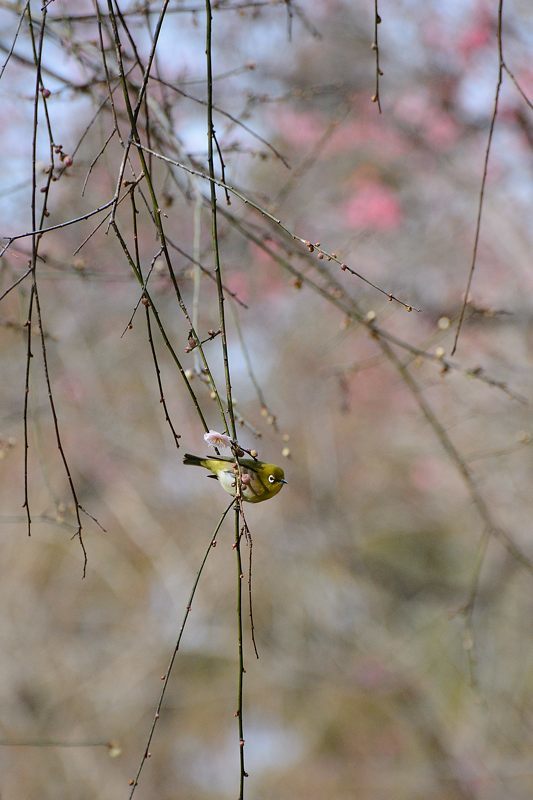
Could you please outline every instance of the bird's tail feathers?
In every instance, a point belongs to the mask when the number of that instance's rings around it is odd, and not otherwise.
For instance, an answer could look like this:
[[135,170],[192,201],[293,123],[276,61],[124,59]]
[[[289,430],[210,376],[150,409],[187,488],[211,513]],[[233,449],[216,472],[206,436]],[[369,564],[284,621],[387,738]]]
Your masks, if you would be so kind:
[[186,465],[204,466],[205,459],[192,454],[186,453],[184,456],[183,463]]

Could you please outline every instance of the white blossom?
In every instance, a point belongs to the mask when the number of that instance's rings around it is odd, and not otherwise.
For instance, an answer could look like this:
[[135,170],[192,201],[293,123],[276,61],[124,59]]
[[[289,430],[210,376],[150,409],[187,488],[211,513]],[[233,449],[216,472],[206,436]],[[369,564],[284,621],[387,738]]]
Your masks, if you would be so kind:
[[214,448],[230,448],[232,443],[231,438],[227,434],[223,434],[213,430],[208,431],[210,432],[204,434],[204,439],[206,443],[210,446]]

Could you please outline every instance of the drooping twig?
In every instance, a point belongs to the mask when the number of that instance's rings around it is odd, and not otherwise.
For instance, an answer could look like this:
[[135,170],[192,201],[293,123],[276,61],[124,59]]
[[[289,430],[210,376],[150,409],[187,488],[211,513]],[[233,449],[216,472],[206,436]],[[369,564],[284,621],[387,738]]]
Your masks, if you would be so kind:
[[30,275],[32,271],[31,265],[27,270],[8,287],[0,296],[0,302],[14,289],[21,283]]
[[242,566],[240,529],[240,511],[239,502],[235,503],[234,547],[236,554],[237,580],[237,623],[238,645],[238,677],[237,708],[235,715],[238,721],[240,778],[239,783],[239,800],[244,800],[244,782],[248,774],[245,768],[245,746],[243,714],[244,710],[243,683],[245,671],[244,662],[243,629],[242,584],[244,576]]
[[179,444],[180,435],[176,432],[169,413],[164,394],[163,389],[160,370],[156,351],[153,340],[150,318],[150,310],[148,305],[145,309],[147,330],[151,353],[155,368],[160,397],[160,403],[162,404],[165,416],[165,419],[169,426],[173,436],[175,445],[179,449],[180,445]]
[[16,235],[9,237],[0,237],[8,241],[0,251],[1,258],[14,241],[24,238],[38,236],[53,231],[62,229],[88,219],[105,210],[113,205],[114,198],[93,210],[79,216],[51,226],[34,229],[25,233]]
[[94,167],[100,158],[102,156],[111,140],[117,132],[116,128],[113,129],[105,141],[101,148],[97,154],[92,160],[88,170],[82,187],[81,195],[83,198],[87,184],[87,183]]
[[372,49],[375,53],[375,89],[374,94],[372,97],[372,102],[376,103],[380,114],[382,113],[380,94],[380,78],[383,74],[383,73],[380,67],[380,56],[378,32],[378,28],[382,21],[378,9],[378,0],[374,0],[374,39],[372,45]]
[[[421,411],[445,450],[465,484],[470,497],[486,530],[503,544],[513,558],[530,572],[533,572],[533,563],[515,542],[512,536],[504,529],[496,523],[482,493],[478,488],[472,473],[446,431],[423,396],[420,388],[405,365],[391,346],[391,343],[404,348],[408,351],[418,351],[407,343],[395,337],[385,330],[377,327],[373,322],[368,323],[354,301],[347,297],[340,299],[338,295],[321,286],[267,244],[259,237],[235,221],[237,228],[281,266],[291,274],[295,276],[325,300],[333,305],[348,317],[370,328],[371,334],[378,344],[384,355],[398,370],[407,387],[414,396]],[[333,282],[334,287],[342,294],[342,287]],[[228,216],[232,213],[223,209],[223,214]],[[473,370],[472,377],[479,377]],[[497,381],[490,385],[498,385]]]
[[241,498],[240,506],[242,519],[242,527],[246,542],[249,549],[248,572],[248,598],[249,608],[250,630],[251,638],[256,658],[259,659],[259,654],[255,637],[255,627],[253,609],[252,576],[253,574],[253,540],[246,519],[244,512],[242,500]]
[[[146,298],[145,291],[154,268],[158,257],[159,257],[162,251],[160,247],[152,259],[146,278],[143,277],[141,291],[139,298],[134,308],[126,326],[121,334],[121,338],[123,338],[127,331],[133,327],[133,321],[136,313],[142,301]],[[140,264],[136,264],[141,275]]]
[[[329,303],[333,305],[348,318],[365,325],[377,331],[380,337],[417,357],[439,364],[444,371],[458,371],[468,377],[500,390],[509,397],[522,404],[528,404],[527,398],[509,388],[507,383],[492,377],[479,367],[465,367],[451,359],[423,349],[391,333],[374,321],[369,321],[355,306],[352,299],[346,293],[343,287],[329,272],[327,278],[330,285],[325,287],[321,285],[307,273],[297,267],[277,250],[273,248],[261,237],[251,230],[250,226],[240,221],[227,209],[221,208],[219,213],[230,219],[233,227],[262,250],[275,262],[291,275],[302,285],[307,286]],[[313,265],[317,268],[320,263],[313,260]]]
[[[198,399],[187,374],[169,338],[153,300],[147,288],[145,286],[144,294],[148,301],[164,342],[186,386],[200,420],[205,431],[209,430],[205,417]],[[114,232],[133,272],[138,281],[141,286],[144,284],[143,277],[139,272],[116,222],[113,222],[113,228]]]
[[[185,258],[211,280],[216,283],[216,278],[211,270],[206,267],[202,262],[193,255],[192,256],[188,253],[176,243],[167,234],[166,240],[170,248],[177,252]],[[248,305],[240,298],[236,292],[231,290],[226,284],[223,284],[224,294],[234,300],[241,308],[248,309]]]
[[5,70],[13,53],[23,21],[27,11],[29,4],[30,0],[26,0],[26,2],[22,9],[20,13],[18,24],[15,33],[10,49],[8,50],[6,58],[0,69],[0,81],[2,78]]
[[214,141],[213,108],[212,53],[212,12],[210,0],[206,0],[206,57],[207,79],[207,127],[208,163],[210,183],[211,217],[211,232],[213,251],[215,262],[215,274],[217,286],[219,318],[226,389],[226,399],[230,425],[230,432],[233,439],[237,439],[233,406],[231,379],[229,363],[224,305],[225,301],[222,280],[221,261],[218,237],[217,208],[213,145]]
[[525,102],[532,111],[533,109],[533,103],[527,95],[514,74],[507,65],[504,60],[503,67],[504,70],[511,80],[515,86],[515,87]]
[[[156,194],[150,170],[142,150],[138,149],[142,170],[150,196],[152,217],[161,243],[162,253],[167,269],[179,306],[186,318],[191,328],[192,333],[198,347],[202,362],[210,381],[211,390],[215,393],[215,397],[224,426],[227,426],[225,413],[218,389],[200,340],[190,317],[175,275],[167,245],[161,210]],[[132,107],[126,82],[122,54],[122,48],[117,25],[112,6],[111,0],[108,0],[115,47],[116,56],[120,71],[124,100],[131,128],[131,137],[126,147],[127,151],[131,142],[136,144],[140,141],[137,126],[137,120],[140,107],[140,100],[146,88],[149,69],[155,53],[155,44],[162,22],[162,17],[159,18],[154,35],[154,40],[150,53],[149,63],[146,69],[145,76],[135,107]],[[112,211],[109,224],[116,230],[114,216]],[[162,8],[162,13],[167,4],[167,0]],[[122,182],[120,176],[117,186]]]
[[503,9],[503,0],[499,0],[498,7],[497,39],[498,45],[498,72],[493,107],[484,159],[483,171],[478,203],[478,208],[471,262],[469,272],[458,323],[455,334],[451,355],[455,354],[464,319],[470,291],[477,260],[478,247],[480,235],[485,192],[489,161],[495,125],[498,112],[499,101],[503,77],[504,62],[503,57],[502,25]]
[[[263,137],[247,125],[243,120],[236,117],[213,103],[211,109],[215,112],[226,118],[245,131],[258,141],[265,145],[282,164],[288,169],[290,169],[290,164],[285,156],[269,141]],[[181,89],[176,85],[160,79],[158,79],[161,84],[171,89],[182,96],[192,101],[205,107],[207,106],[207,101],[201,99]]]
[[[149,278],[161,249],[159,251],[153,259],[146,279],[144,279],[140,260],[139,247],[139,240],[137,222],[137,211],[134,194],[132,192],[131,197],[134,252],[136,271],[142,279],[143,283],[143,289],[140,300],[143,304],[145,309],[145,318],[150,349],[156,373],[156,377],[159,391],[159,399],[165,414],[165,419],[171,430],[174,440],[175,445],[179,449],[179,442],[180,436],[175,429],[170,416],[164,394],[156,348],[153,340],[150,316],[150,302],[145,292]],[[136,309],[135,308],[128,327],[131,326]]]
[[249,350],[242,332],[240,323],[236,309],[230,304],[230,308],[246,366],[247,371],[255,391],[261,407],[261,414],[265,410],[269,421],[275,431],[278,432],[277,417],[270,408],[267,402],[263,391],[256,376]]
[[317,253],[319,257],[337,263],[343,271],[348,272],[387,297],[388,301],[394,301],[409,311],[420,311],[420,309],[403,301],[393,294],[377,285],[342,261],[334,252],[330,252],[321,247],[320,243],[313,243],[295,233],[285,226],[280,219],[276,217],[254,201],[232,186],[176,160],[172,159],[143,146],[139,143],[135,142],[136,147],[140,150],[151,153],[152,155],[185,171],[192,175],[196,175],[210,181],[210,183],[227,189],[246,205],[254,209],[272,222],[294,240],[305,246],[309,252]]
[[382,351],[399,372],[404,382],[414,397],[422,413],[436,434],[442,446],[452,461],[466,486],[478,513],[490,535],[499,540],[512,557],[533,575],[533,562],[521,549],[507,531],[495,522],[484,498],[479,491],[471,471],[450,438],[447,432],[424,397],[422,391],[408,369],[403,364],[393,349],[387,342],[382,340],[380,344]]
[[197,588],[208,557],[216,543],[216,539],[223,522],[234,503],[233,499],[223,513],[214,531],[210,536],[209,543],[193,584],[174,648],[166,671],[163,677],[163,684],[156,707],[156,709],[143,752],[135,777],[130,780],[131,790],[129,796],[129,800],[133,797],[139,782],[140,776],[146,762],[150,755],[150,747],[160,715],[164,699],[168,686],[174,665],[180,646],[185,627],[190,613]]
[[[236,442],[237,438],[232,393],[231,377],[228,352],[225,313],[224,305],[225,301],[222,278],[221,260],[218,233],[217,206],[213,145],[214,141],[213,104],[212,31],[212,15],[211,0],[205,0],[206,16],[206,40],[207,98],[207,126],[208,164],[210,184],[211,230],[212,245],[215,261],[215,274],[217,283],[218,305],[225,379],[227,408],[229,418],[231,438]],[[243,577],[240,538],[240,518],[241,480],[239,463],[236,455],[235,460],[238,476],[236,474],[237,498],[235,505],[235,540],[234,544],[236,555],[237,577],[237,623],[238,645],[238,705],[236,714],[238,718],[240,778],[239,783],[239,800],[244,799],[244,782],[247,775],[245,768],[245,747],[243,713],[244,707],[243,694],[244,664],[242,596],[242,583]]]
[[25,378],[23,413],[24,447],[24,497],[23,508],[25,509],[27,521],[27,534],[31,537],[31,526],[32,522],[30,510],[29,493],[29,477],[28,473],[29,463],[29,447],[28,424],[29,401],[30,385],[30,374],[32,354],[31,342],[33,318],[34,294],[34,286],[32,282],[28,307],[27,319],[25,324],[27,335]]
[[[32,292],[30,306],[34,305],[40,338],[45,380],[55,433],[56,442],[69,486],[73,501],[77,527],[76,533],[83,555],[83,578],[85,578],[88,560],[82,533],[83,529],[80,514],[80,504],[63,444],[59,424],[58,416],[51,383],[43,318],[37,281],[37,255],[39,243],[42,234],[37,234],[36,197],[36,164],[39,97],[42,88],[41,66],[47,10],[43,7],[39,38],[36,44],[34,33],[31,8],[28,4],[28,19],[36,72],[33,123],[32,168],[32,200],[31,204],[32,216],[31,220],[33,231],[31,235],[32,241]],[[28,448],[27,433],[27,426],[30,362],[32,356],[30,340],[28,340],[26,379],[26,393],[24,407],[25,453],[25,505],[28,517],[28,533],[30,533],[30,515],[28,503],[28,493],[27,452]],[[41,227],[46,213],[46,205],[52,177],[54,162],[53,138],[46,106],[46,96],[42,93],[50,148],[50,170],[45,188],[40,223]],[[28,336],[31,336],[31,317],[29,314],[28,325]]]
[[[162,27],[170,0],[164,0],[162,4],[152,38],[152,42],[141,86],[139,90],[135,106],[132,107],[127,87],[124,67],[122,61],[121,45],[112,0],[107,0],[108,9],[115,42],[115,48],[120,71],[121,83],[123,90],[125,102],[130,120],[132,137],[136,134],[136,125],[139,114],[142,107],[153,61],[155,56],[156,49]],[[119,170],[109,226],[115,221],[115,214],[126,165],[128,160],[130,145],[130,140],[125,145],[122,162]]]
[[[77,255],[84,247],[88,242],[98,231],[111,216],[111,211],[109,211],[96,225],[73,252],[73,256]],[[123,195],[119,199],[117,206],[119,206],[131,193],[139,183],[143,180],[144,176],[141,174],[130,182],[125,182],[126,189]]]
[[[203,200],[200,192],[197,190],[194,203],[193,220],[193,256],[194,260],[193,271],[193,298],[192,317],[194,328],[199,329],[199,320],[200,298],[202,269],[200,269],[202,216],[202,212]],[[194,352],[194,363],[196,372],[200,374],[200,363],[198,353]]]

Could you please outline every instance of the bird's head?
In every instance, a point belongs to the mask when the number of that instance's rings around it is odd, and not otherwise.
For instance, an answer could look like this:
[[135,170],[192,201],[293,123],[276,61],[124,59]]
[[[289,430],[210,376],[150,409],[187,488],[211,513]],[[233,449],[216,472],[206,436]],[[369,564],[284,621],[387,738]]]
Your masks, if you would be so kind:
[[271,495],[275,494],[280,491],[283,485],[287,483],[284,476],[284,470],[280,467],[273,464],[263,463],[260,470],[260,474],[262,482],[268,489]]

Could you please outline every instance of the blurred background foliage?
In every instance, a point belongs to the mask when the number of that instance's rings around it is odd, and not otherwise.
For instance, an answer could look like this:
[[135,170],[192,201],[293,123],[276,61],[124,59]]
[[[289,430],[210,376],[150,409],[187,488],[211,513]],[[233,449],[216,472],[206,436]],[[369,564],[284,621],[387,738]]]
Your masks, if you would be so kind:
[[[341,0],[253,3],[220,0],[214,10],[215,106],[215,123],[229,182],[280,218],[289,229],[333,252],[365,277],[423,311],[411,313],[330,262],[300,246],[234,197],[229,208],[219,190],[223,282],[248,308],[227,299],[230,359],[242,444],[285,468],[289,484],[275,500],[246,511],[254,543],[253,590],[258,662],[246,631],[245,729],[249,798],[448,800],[532,797],[532,575],[495,534],[484,551],[487,523],[463,477],[466,469],[493,522],[530,558],[532,334],[531,107],[505,74],[489,167],[477,269],[454,367],[446,368],[470,265],[480,185],[498,71],[497,3],[480,0],[384,3],[379,31],[381,111],[371,99],[375,91],[374,4]],[[164,418],[141,307],[122,338],[140,291],[116,238],[102,226],[77,252],[100,216],[43,236],[37,269],[50,367],[63,441],[81,504],[108,530],[105,535],[87,519],[88,572],[84,581],[72,504],[55,440],[35,327],[29,409],[32,537],[27,537],[23,510],[23,404],[29,281],[23,282],[0,305],[2,558],[0,646],[1,750],[0,793],[7,798],[124,798],[136,769],[191,586],[226,499],[215,482],[181,465],[182,453],[203,451],[203,430],[173,362],[154,333],[168,409],[181,438],[178,452]],[[235,796],[237,783],[235,561],[229,520],[201,580],[138,797],[159,799],[220,800]],[[48,7],[42,65],[54,140],[73,163],[58,160],[49,200],[49,226],[88,212],[112,198],[123,153],[116,134],[86,175],[113,130],[92,3],[55,2]],[[156,151],[206,170],[205,16],[202,5],[170,0],[148,91],[149,134],[143,110],[140,131]],[[31,145],[35,70],[26,15],[2,81],[2,236],[30,231]],[[213,271],[209,210],[201,200],[207,184],[153,159],[152,166],[181,292],[191,308],[196,273],[187,253]],[[188,330],[161,259],[155,259],[150,288],[169,335],[190,374],[209,426],[220,428],[219,412],[197,370],[196,352],[186,353]],[[527,96],[533,95],[531,3],[505,2],[503,31],[506,62]],[[159,5],[119,3],[140,60],[146,64]],[[1,292],[26,270],[31,246],[28,238],[15,241],[0,260]],[[218,328],[217,287],[203,274],[199,283],[199,332]],[[138,195],[138,242],[145,273],[159,247],[147,209]],[[3,60],[10,49],[23,5],[1,3]],[[121,28],[125,61],[133,87],[142,83],[131,42]],[[216,380],[224,386],[219,337],[205,346]],[[37,156],[43,185],[49,156],[46,126],[40,121]],[[384,353],[374,325],[433,358],[398,345]],[[132,211],[125,201],[117,213],[122,232],[132,235]],[[107,20],[102,29],[112,75],[117,74]],[[126,140],[128,127],[119,90],[115,107]],[[421,402],[436,416],[441,434],[427,421]],[[41,18],[40,3],[30,3],[37,31]],[[441,431],[460,457],[451,459]]]

